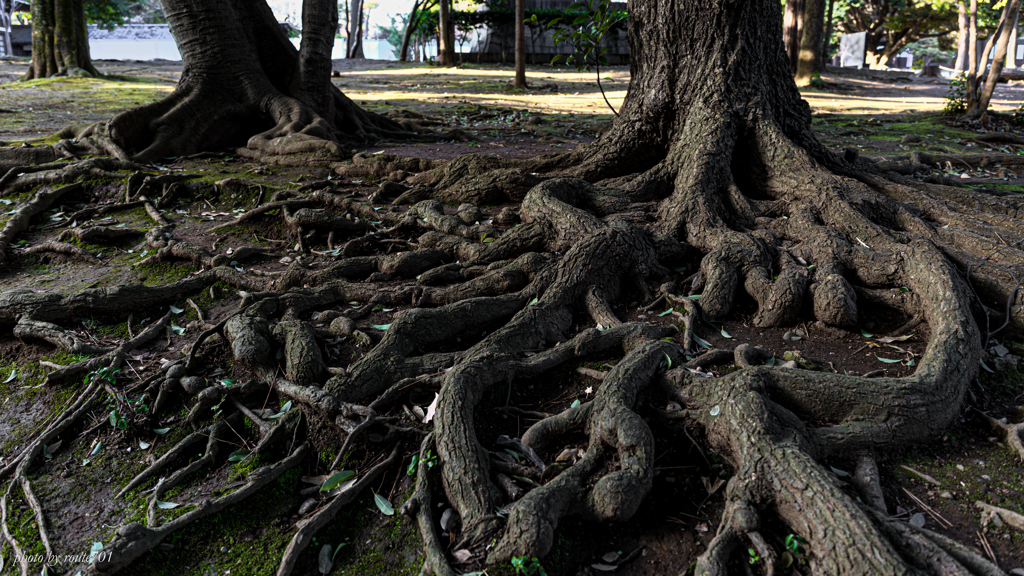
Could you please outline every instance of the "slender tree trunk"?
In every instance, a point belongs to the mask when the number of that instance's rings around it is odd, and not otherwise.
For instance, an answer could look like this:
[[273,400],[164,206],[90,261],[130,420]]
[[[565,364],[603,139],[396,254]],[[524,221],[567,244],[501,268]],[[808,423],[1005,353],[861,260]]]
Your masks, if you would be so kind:
[[414,31],[418,24],[420,17],[420,0],[415,0],[409,17],[406,24],[406,28],[404,32],[398,60],[403,62],[408,61],[408,52],[411,39]]
[[800,31],[800,40],[795,77],[796,82],[798,86],[804,86],[808,84],[815,73],[819,73],[823,70],[822,53],[822,45],[825,5],[826,0],[804,0],[803,26]]
[[526,61],[525,49],[525,0],[515,0],[515,82],[514,84],[516,88],[527,88],[525,69]]
[[968,48],[970,32],[970,21],[968,17],[966,3],[961,0],[958,4],[958,29],[957,54],[954,69],[958,71],[966,71],[968,68]]
[[822,44],[822,59],[823,67],[828,64],[831,58],[831,41],[833,30],[833,16],[834,0],[828,0],[827,14],[825,20],[825,27],[824,36]]
[[348,39],[346,53],[346,58],[364,58],[362,39],[362,30],[363,0],[350,0],[349,15]]
[[452,66],[456,65],[454,51],[454,27],[450,17],[450,0],[440,0],[439,9],[438,44],[438,63],[443,66]]
[[32,5],[33,35],[33,60],[26,79],[60,76],[99,76],[90,58],[86,25],[82,0],[36,0]]
[[785,8],[783,23],[783,42],[786,53],[790,60],[791,74],[796,72],[801,39],[800,32],[803,24],[804,10],[804,4],[805,0],[787,0]]
[[977,45],[977,12],[978,0],[971,0],[968,16],[968,46],[967,50],[968,58],[968,64],[967,73],[965,79],[966,90],[965,91],[967,110],[971,110],[976,107],[977,93],[978,62]]
[[1020,11],[1019,8],[1017,12],[1014,16],[1013,25],[1011,29],[1011,33],[1007,50],[1007,54],[1004,67],[1012,69],[1017,67],[1016,64],[1016,59],[1018,36],[1018,27]]
[[[995,44],[996,48],[990,69],[977,101],[977,105],[975,109],[968,108],[967,116],[971,118],[979,118],[983,124],[987,123],[987,110],[1007,57],[1008,48],[1017,14],[1020,8],[1020,0],[1010,0],[1005,7],[997,34]],[[988,45],[992,43],[990,37],[990,42],[986,46],[985,55],[981,61],[985,62],[990,49]],[[985,69],[982,65],[981,70],[983,75]]]

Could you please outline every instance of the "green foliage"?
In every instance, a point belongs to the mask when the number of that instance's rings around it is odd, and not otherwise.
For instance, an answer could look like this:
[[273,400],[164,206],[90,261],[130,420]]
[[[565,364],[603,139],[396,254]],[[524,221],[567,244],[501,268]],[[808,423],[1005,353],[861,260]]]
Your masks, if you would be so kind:
[[525,557],[513,557],[510,562],[516,574],[524,574],[528,576],[546,576],[546,572],[539,562],[538,558],[534,557],[529,559]]
[[818,89],[823,89],[827,88],[827,83],[821,77],[820,72],[814,72],[809,82],[809,86]]
[[785,546],[789,554],[800,563],[805,564],[808,562],[806,546],[808,543],[802,536],[790,533],[785,537]]
[[749,559],[748,560],[751,565],[755,564],[761,560],[761,558],[757,552],[754,548],[748,548]]
[[1019,126],[1024,125],[1024,102],[1022,102],[1014,111],[1012,115],[1011,122],[1014,124]]
[[966,76],[966,72],[962,73],[950,81],[948,93],[946,97],[946,103],[943,110],[945,114],[961,114],[967,111],[966,93],[967,89]]
[[86,0],[82,6],[88,23],[94,24],[103,29],[110,30],[127,23],[131,18],[140,17],[147,22],[164,22],[160,4],[154,0]]
[[[618,114],[608,101],[600,82],[600,65],[607,65],[608,61],[605,55],[610,49],[604,45],[605,38],[616,26],[624,22],[629,15],[623,10],[611,10],[611,0],[589,0],[589,2],[575,2],[567,7],[567,11],[580,10],[585,12],[572,18],[571,25],[557,29],[553,35],[553,40],[558,44],[569,44],[575,51],[566,60],[567,64],[575,67],[578,72],[590,71],[592,65],[596,73],[598,86],[606,103],[613,113]],[[559,26],[563,18],[554,18],[547,23],[548,28]],[[537,25],[539,17],[535,14],[526,20],[528,24]],[[562,56],[557,54],[550,63],[555,64]]]

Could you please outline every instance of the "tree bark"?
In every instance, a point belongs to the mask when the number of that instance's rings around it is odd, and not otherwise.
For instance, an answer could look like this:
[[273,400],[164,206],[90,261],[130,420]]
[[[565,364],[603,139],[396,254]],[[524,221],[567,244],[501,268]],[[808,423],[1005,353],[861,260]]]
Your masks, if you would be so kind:
[[85,18],[82,0],[38,0],[32,3],[33,37],[32,47],[33,57],[26,79],[43,78],[54,76],[99,76],[92,63],[89,50]]
[[970,32],[970,23],[965,2],[961,1],[958,4],[958,27],[957,54],[954,69],[958,71],[966,71],[968,68],[968,47]]
[[1014,17],[1013,25],[1011,29],[1011,34],[1009,40],[1007,55],[1004,68],[1012,69],[1017,67],[1016,60],[1018,36],[1018,27],[1020,11],[1019,8]]
[[450,16],[450,0],[440,0],[439,7],[438,48],[438,63],[443,66],[452,66],[456,65],[454,47],[454,26]]
[[831,58],[831,41],[833,30],[833,16],[834,0],[828,0],[828,6],[825,21],[825,29],[822,44],[822,50],[821,59],[823,66],[828,64]]
[[516,88],[526,88],[527,86],[525,71],[526,58],[525,53],[526,48],[525,43],[525,0],[515,0],[515,85]]
[[346,53],[346,58],[364,58],[362,39],[363,0],[350,0],[349,15],[347,46]]
[[965,117],[973,119],[979,119],[983,124],[987,124],[987,110],[1007,57],[1008,48],[1013,26],[1020,8],[1020,0],[1010,0],[1005,6],[1000,23],[995,36],[986,43],[985,51],[982,57],[982,62],[979,66],[980,70],[979,76],[984,74],[993,38],[995,38],[995,51],[991,67],[988,71],[984,84],[975,88],[979,93],[977,98],[973,100],[974,107],[969,105]]
[[803,24],[804,10],[804,4],[805,0],[787,0],[784,11],[783,28],[783,42],[786,53],[790,60],[791,73],[796,73],[799,54],[801,38],[800,31]]
[[823,72],[822,47],[825,5],[825,0],[804,0],[803,26],[800,32],[800,46],[798,54],[795,79],[798,86],[805,86],[809,84],[811,79],[815,73]]
[[400,48],[399,61],[405,62],[408,61],[408,54],[411,38],[420,18],[420,0],[415,0],[406,23],[406,28],[403,34],[402,44]]
[[304,29],[300,50],[296,50],[264,1],[232,0],[210,3],[199,0],[164,0],[164,11],[183,58],[183,71],[176,90],[161,101],[122,113],[107,123],[87,128],[79,137],[106,136],[135,160],[145,161],[237,146],[258,158],[306,153],[309,161],[348,156],[341,143],[370,140],[385,135],[400,137],[408,134],[398,123],[361,109],[330,83],[331,53],[338,12],[332,0],[304,0]]

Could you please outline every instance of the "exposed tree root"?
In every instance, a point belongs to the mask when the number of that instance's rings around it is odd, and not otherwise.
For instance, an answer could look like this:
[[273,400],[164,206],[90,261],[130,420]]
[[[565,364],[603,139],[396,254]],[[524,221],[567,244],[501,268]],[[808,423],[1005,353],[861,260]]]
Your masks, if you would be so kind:
[[280,576],[287,576],[291,574],[299,555],[310,543],[314,535],[332,520],[342,507],[354,500],[363,490],[375,481],[386,470],[393,467],[400,462],[400,454],[396,447],[389,457],[369,470],[365,475],[356,482],[343,488],[331,498],[329,502],[310,517],[302,521],[285,551],[276,574]]
[[241,501],[276,479],[287,470],[299,464],[307,451],[307,445],[303,444],[294,449],[288,456],[277,463],[259,468],[248,475],[246,484],[227,495],[218,498],[203,500],[197,504],[195,509],[157,527],[147,527],[137,523],[126,524],[118,529],[114,538],[105,548],[110,554],[95,557],[90,567],[91,572],[98,574],[114,574],[128,566],[141,555],[153,549],[172,533]]

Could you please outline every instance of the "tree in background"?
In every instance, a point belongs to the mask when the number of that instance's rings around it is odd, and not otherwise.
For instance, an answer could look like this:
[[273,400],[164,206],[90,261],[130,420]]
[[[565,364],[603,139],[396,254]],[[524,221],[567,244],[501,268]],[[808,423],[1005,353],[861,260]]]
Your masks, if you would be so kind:
[[796,63],[794,71],[795,80],[798,86],[807,86],[815,74],[820,74],[824,69],[824,64],[822,56],[822,45],[824,34],[825,0],[803,0],[803,17],[801,23],[800,40],[796,57]]
[[845,15],[837,26],[844,33],[866,32],[866,64],[873,69],[881,68],[891,58],[903,50],[908,44],[927,37],[939,37],[957,30],[957,4],[951,0],[938,0],[927,2],[920,0],[864,0],[857,2],[843,0],[846,5]]
[[515,0],[515,74],[514,87],[524,89],[527,87],[525,71],[526,57],[525,34],[525,0]]
[[[970,120],[978,120],[987,125],[987,110],[994,90],[1007,58],[1009,44],[1013,28],[1016,23],[1020,6],[1020,0],[1009,0],[1005,5],[996,31],[990,35],[979,57],[976,52],[978,39],[977,28],[978,12],[978,0],[971,0],[969,19],[969,60],[966,78],[966,111],[963,118]],[[990,68],[988,63],[994,45],[995,49]]]
[[348,7],[348,18],[347,37],[346,58],[364,58],[362,41],[363,11],[363,0],[349,0]]
[[90,58],[85,14],[82,0],[35,0],[31,5],[32,31],[32,50],[33,58],[25,79],[44,78],[54,76],[99,76]]
[[456,65],[454,53],[454,23],[450,15],[451,11],[451,0],[439,0],[438,41],[438,64],[444,66],[452,66]]

